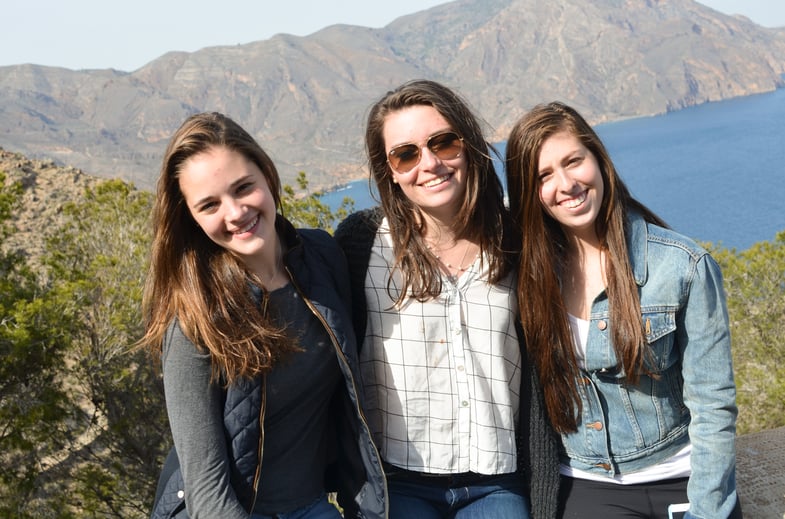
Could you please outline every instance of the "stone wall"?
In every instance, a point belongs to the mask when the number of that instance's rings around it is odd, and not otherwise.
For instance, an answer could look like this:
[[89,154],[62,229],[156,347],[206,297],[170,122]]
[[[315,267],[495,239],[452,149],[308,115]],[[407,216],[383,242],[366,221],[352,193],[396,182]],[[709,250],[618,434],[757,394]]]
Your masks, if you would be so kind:
[[785,427],[745,435],[737,437],[737,486],[743,509],[745,519],[785,519]]

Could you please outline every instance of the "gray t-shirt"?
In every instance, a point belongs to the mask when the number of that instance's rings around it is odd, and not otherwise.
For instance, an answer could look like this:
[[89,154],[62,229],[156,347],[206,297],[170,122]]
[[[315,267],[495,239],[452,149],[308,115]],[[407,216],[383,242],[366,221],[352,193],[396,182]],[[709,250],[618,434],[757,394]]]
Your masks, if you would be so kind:
[[[324,491],[324,475],[327,451],[325,444],[329,420],[329,404],[340,379],[340,373],[331,341],[318,319],[313,315],[292,285],[288,285],[270,294],[268,308],[273,318],[299,337],[299,345],[304,351],[293,354],[274,368],[267,376],[267,412],[264,420],[265,436],[259,492],[254,512],[268,514],[289,512],[313,501]],[[210,381],[210,357],[197,349],[178,329],[173,339],[166,344],[163,353],[163,370],[167,409],[171,427],[186,484],[186,501],[192,519],[211,518],[247,519],[248,515],[237,500],[230,483],[227,460],[228,455],[223,426],[223,389]]]

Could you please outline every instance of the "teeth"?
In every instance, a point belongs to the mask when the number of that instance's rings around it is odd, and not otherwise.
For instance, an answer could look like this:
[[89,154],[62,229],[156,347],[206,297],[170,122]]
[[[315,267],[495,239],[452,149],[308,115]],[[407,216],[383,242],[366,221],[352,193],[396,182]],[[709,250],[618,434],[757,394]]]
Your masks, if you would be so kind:
[[254,220],[249,223],[246,227],[235,232],[235,234],[241,234],[247,232],[252,228],[255,226],[258,221],[259,217],[257,216]]
[[563,202],[568,208],[572,209],[577,207],[582,204],[585,200],[587,195],[585,191],[576,198],[571,199]]
[[445,176],[438,177],[423,184],[424,187],[428,188],[433,187],[440,184],[444,182],[448,179],[449,175],[443,175]]

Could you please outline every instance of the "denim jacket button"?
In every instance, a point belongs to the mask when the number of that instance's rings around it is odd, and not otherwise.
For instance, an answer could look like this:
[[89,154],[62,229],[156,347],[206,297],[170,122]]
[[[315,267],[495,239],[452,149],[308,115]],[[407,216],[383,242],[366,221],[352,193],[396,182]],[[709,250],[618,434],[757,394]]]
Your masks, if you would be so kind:
[[610,471],[610,464],[606,463],[599,463],[594,466],[596,466],[602,468],[607,471]]
[[597,421],[592,423],[586,424],[586,427],[599,431],[603,429],[603,425],[601,422]]
[[598,322],[597,326],[599,330],[604,331],[607,327],[607,322],[604,320],[602,320]]

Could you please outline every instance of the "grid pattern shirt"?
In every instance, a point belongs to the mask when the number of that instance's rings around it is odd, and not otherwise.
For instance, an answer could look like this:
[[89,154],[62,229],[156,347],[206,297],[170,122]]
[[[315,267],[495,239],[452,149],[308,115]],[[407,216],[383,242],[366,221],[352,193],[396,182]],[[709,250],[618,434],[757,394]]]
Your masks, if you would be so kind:
[[361,352],[361,369],[370,426],[382,456],[387,462],[407,470],[441,474],[471,472],[486,474],[512,473],[516,470],[515,426],[518,416],[521,369],[521,352],[515,328],[516,298],[512,273],[498,285],[487,285],[487,261],[477,260],[455,281],[443,276],[443,290],[438,298],[424,302],[409,299],[400,307],[394,307],[395,292],[401,285],[399,272],[392,273],[392,299],[387,287],[394,255],[386,218],[376,234],[366,277],[368,316],[365,340]]

